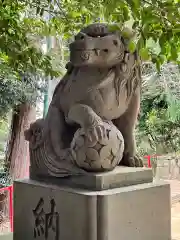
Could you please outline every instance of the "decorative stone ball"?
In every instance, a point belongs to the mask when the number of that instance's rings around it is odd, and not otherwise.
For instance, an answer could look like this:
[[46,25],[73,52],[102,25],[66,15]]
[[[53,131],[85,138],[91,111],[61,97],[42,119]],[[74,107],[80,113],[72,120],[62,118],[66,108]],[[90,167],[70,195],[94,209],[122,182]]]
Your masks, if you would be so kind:
[[71,151],[73,159],[77,166],[87,171],[96,172],[101,172],[105,171],[112,170],[119,164],[122,158],[124,150],[124,141],[123,137],[121,133],[115,126],[112,122],[103,122],[106,129],[106,135],[108,136],[99,140],[91,140],[87,137],[83,128],[78,129],[75,134],[71,144]]

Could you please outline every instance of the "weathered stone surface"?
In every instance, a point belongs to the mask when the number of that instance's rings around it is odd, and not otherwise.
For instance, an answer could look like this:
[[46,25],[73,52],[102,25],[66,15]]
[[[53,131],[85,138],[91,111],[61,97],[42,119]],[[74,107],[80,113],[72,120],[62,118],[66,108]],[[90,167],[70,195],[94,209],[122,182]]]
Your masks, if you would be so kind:
[[61,184],[72,187],[78,187],[91,190],[102,190],[120,187],[133,185],[152,182],[153,180],[152,170],[147,168],[140,168],[120,167],[121,166],[117,167],[112,171],[107,172],[103,173],[87,173],[86,175],[62,179],[54,178],[46,178],[42,177],[42,179],[39,178],[35,176],[31,175],[31,179],[37,180],[41,180],[47,183],[49,182],[60,185]]
[[103,172],[109,170],[113,170],[120,162],[123,156],[124,148],[124,140],[122,135],[115,126],[111,123],[111,124],[104,122],[104,128],[105,126],[107,133],[108,131],[108,136],[104,138],[97,139],[93,139],[93,141],[90,141],[89,137],[86,133],[84,129],[80,128],[82,129],[77,130],[71,143],[71,152],[73,156],[73,158],[76,164],[81,168],[85,169],[86,171],[97,172]]
[[69,45],[70,55],[70,61],[67,65],[67,72],[63,78],[56,87],[45,119],[39,119],[31,125],[30,129],[25,133],[26,140],[29,140],[31,169],[37,175],[52,176],[61,177],[83,175],[88,171],[99,171],[103,172],[114,169],[118,165],[133,167],[143,167],[142,161],[136,155],[133,130],[136,124],[139,110],[140,102],[141,74],[140,63],[137,51],[131,52],[128,50],[129,40],[123,37],[123,34],[119,31],[114,31],[108,24],[96,23],[85,27],[75,36],[74,41]]
[[[168,184],[161,182],[146,183],[100,191],[92,191],[60,186],[53,184],[48,184],[32,180],[24,180],[22,181],[16,181],[14,185],[14,240],[32,240],[34,239],[41,240],[117,240],[121,239],[126,240],[171,240],[170,192],[170,188]],[[33,227],[39,227],[39,236],[36,228],[36,232]],[[132,174],[131,169],[128,176]]]
[[101,216],[99,223],[99,234],[97,239],[100,240],[108,239],[109,240],[117,240],[121,239],[132,240],[171,240],[171,217],[170,194],[170,185],[158,182],[156,183],[152,183],[136,185],[128,187],[110,190],[104,194],[100,192],[99,197],[101,200],[99,211],[99,216]]
[[[15,193],[14,198],[14,240],[35,240],[33,239],[42,240],[46,239],[49,240],[83,240],[87,239],[91,240],[96,239],[97,233],[96,215],[97,203],[97,197],[95,193],[86,191],[76,190],[66,187],[59,187],[55,185],[45,184],[31,180],[15,181],[14,188]],[[51,208],[50,201],[53,199],[56,205],[54,211],[57,212],[56,217],[58,217],[57,225],[53,233],[51,226],[48,232],[48,236],[49,237],[45,238],[45,231],[48,227],[45,223],[45,214],[51,213]],[[44,214],[40,215],[40,219],[36,220],[37,219],[34,215],[33,212],[41,199],[45,202],[38,210],[38,214],[43,208]],[[35,236],[34,227],[36,227],[36,222],[40,230],[40,236]],[[57,223],[55,217],[53,220],[53,226]],[[41,227],[44,229],[44,235],[41,231]]]
[[139,168],[118,167],[117,166],[114,170],[109,172],[96,174],[94,173],[90,173],[87,175],[74,178],[72,178],[72,182],[77,186],[93,190],[103,190],[122,187],[127,186],[139,184],[152,182],[153,178],[151,169]]

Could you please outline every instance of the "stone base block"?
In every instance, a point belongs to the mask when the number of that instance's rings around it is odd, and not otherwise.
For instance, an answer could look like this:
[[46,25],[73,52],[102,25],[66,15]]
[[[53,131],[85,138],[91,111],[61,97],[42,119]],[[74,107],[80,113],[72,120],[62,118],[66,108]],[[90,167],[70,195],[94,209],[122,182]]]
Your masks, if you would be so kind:
[[33,180],[25,180],[21,181],[16,181],[14,185],[14,210],[14,240],[80,240],[171,240],[171,217],[170,194],[170,185],[162,182],[146,183],[100,191],[93,191],[77,189],[73,189],[67,186],[61,186],[48,184]]
[[[83,176],[75,176],[68,178],[61,178],[42,176],[38,176],[31,174],[31,179],[39,181],[42,181],[46,183],[50,182],[57,185],[64,185],[69,186],[73,188],[81,188],[95,191],[105,190],[115,188],[139,184],[152,182],[153,178],[152,169],[146,168],[123,167],[118,166],[114,170],[106,172],[98,173],[94,173],[90,172]],[[30,167],[30,171],[31,173],[31,169]]]

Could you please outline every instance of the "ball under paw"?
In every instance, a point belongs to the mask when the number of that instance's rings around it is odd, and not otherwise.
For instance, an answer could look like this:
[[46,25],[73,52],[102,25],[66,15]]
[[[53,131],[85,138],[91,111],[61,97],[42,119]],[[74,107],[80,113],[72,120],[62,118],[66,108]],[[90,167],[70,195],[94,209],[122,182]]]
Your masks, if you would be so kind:
[[115,168],[118,165],[122,158],[124,150],[124,140],[122,135],[118,129],[111,123],[104,122],[104,125],[106,129],[107,137],[103,138],[104,139],[95,140],[95,139],[90,141],[89,139],[82,128],[78,129],[75,134],[71,144],[71,152],[74,160],[79,167],[84,169],[88,171],[94,171],[99,172],[111,170]]

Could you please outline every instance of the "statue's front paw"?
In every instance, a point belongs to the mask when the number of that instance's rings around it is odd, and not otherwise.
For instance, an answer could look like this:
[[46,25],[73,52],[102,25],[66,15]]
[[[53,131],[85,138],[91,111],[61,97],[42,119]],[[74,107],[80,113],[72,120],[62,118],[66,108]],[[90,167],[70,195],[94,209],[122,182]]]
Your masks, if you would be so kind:
[[121,160],[120,165],[131,167],[143,167],[143,162],[141,158],[137,156],[129,157],[131,156],[124,155],[122,161]]
[[86,131],[87,137],[88,137],[90,141],[97,140],[101,140],[107,137],[106,127],[104,126],[103,122],[101,123],[99,123],[96,125],[87,129]]
[[143,164],[143,160],[138,156],[134,156],[135,167],[143,167],[144,165]]

